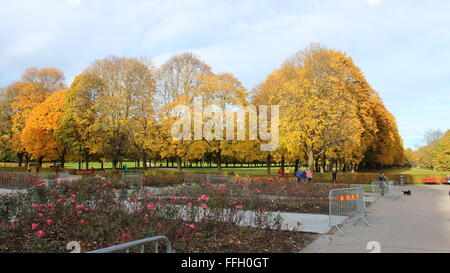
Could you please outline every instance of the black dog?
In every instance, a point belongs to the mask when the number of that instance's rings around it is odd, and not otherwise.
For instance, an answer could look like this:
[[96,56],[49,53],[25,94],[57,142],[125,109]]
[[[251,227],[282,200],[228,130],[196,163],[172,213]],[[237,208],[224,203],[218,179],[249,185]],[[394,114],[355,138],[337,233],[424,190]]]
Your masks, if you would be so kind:
[[411,196],[411,190],[407,190],[409,191],[402,191],[404,194],[404,196]]

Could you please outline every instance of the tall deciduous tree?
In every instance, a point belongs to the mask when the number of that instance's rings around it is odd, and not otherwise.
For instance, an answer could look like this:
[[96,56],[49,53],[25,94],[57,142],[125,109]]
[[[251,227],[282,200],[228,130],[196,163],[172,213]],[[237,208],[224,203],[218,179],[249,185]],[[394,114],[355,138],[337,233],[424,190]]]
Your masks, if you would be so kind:
[[59,160],[64,168],[64,166],[69,146],[67,142],[64,138],[65,134],[61,132],[63,129],[61,121],[64,114],[65,106],[67,95],[67,91],[60,91],[54,93],[50,96],[42,103],[38,105],[30,112],[21,135],[21,141],[27,153],[31,154],[35,158],[42,164],[43,159],[52,160]]
[[[96,115],[95,124],[95,134],[94,145],[97,151],[102,154],[108,159],[112,161],[114,170],[117,166],[117,163],[124,158],[132,147],[129,131],[137,127],[133,125],[133,121],[141,119],[140,115],[144,114],[142,111],[142,99],[144,104],[151,101],[155,86],[154,78],[149,68],[137,59],[124,58],[112,56],[101,60],[95,61],[85,72],[85,74],[93,75],[101,81],[103,86],[99,93],[94,107]],[[151,112],[151,104],[145,110],[146,112],[142,119],[147,120]],[[139,130],[142,130],[142,125]]]

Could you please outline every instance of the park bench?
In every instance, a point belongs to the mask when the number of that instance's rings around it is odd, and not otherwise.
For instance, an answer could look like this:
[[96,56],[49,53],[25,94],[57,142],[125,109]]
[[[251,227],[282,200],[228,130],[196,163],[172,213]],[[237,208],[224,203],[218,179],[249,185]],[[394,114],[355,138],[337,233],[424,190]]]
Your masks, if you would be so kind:
[[94,173],[93,170],[80,170],[79,173],[81,175],[90,175]]
[[438,179],[436,178],[424,178],[423,181],[423,183],[428,184],[438,184]]
[[59,176],[58,181],[65,181],[69,180],[69,173],[67,172],[61,172],[63,173],[59,173]]
[[129,183],[136,187],[140,187],[142,182],[143,182],[143,178],[141,173],[123,173],[122,177],[122,181],[125,183]]

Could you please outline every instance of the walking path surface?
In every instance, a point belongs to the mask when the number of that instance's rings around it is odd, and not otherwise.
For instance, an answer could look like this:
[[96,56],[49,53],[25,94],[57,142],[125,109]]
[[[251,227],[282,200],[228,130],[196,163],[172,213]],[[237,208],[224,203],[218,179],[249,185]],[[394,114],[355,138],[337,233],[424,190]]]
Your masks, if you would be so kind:
[[344,237],[337,232],[332,235],[321,236],[301,252],[306,253],[368,253],[367,244],[373,240],[380,243],[382,253],[418,253],[450,252],[450,198],[449,194],[450,186],[411,186],[403,188],[412,190],[412,196],[402,197],[397,200],[386,198],[380,198],[367,209],[367,219],[371,226],[366,226],[361,220],[356,226],[352,221],[343,226]]

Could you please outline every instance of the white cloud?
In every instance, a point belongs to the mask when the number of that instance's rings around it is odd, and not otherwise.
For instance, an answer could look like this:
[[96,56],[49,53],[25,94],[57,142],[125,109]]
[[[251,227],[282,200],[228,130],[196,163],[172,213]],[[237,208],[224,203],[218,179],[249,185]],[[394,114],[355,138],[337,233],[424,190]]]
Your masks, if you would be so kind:
[[67,0],[66,3],[67,5],[72,6],[77,6],[81,4],[81,0]]
[[382,4],[382,0],[364,0],[364,3],[365,1],[368,5],[373,6],[380,6]]

